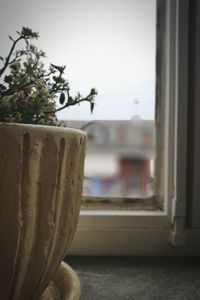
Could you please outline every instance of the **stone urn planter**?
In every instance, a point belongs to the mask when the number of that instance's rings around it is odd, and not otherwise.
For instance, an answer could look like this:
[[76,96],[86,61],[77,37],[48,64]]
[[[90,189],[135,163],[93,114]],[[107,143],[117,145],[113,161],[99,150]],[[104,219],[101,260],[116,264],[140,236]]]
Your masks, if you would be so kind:
[[83,170],[86,138],[83,132],[71,129],[47,126],[0,123],[0,300],[34,300],[39,299],[51,280],[54,276],[73,238],[76,229],[80,207],[80,203],[82,191]]

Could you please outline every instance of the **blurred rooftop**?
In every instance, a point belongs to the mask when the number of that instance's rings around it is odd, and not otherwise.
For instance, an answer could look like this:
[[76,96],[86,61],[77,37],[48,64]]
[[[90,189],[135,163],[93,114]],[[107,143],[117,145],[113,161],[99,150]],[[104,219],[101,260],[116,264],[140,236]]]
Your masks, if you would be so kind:
[[155,122],[152,120],[142,120],[139,116],[135,116],[128,120],[108,120],[82,121],[70,121],[66,122],[66,126],[84,130],[88,134],[87,153],[90,154],[115,154],[128,157],[135,157],[140,158],[153,159],[155,155],[155,151],[154,147],[155,141]]

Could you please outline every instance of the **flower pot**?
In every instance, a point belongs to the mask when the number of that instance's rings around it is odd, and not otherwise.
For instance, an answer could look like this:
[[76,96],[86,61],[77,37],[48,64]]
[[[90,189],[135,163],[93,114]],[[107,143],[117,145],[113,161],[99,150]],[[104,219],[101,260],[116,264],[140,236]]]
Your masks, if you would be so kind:
[[34,125],[10,124],[0,123],[0,235],[0,300],[30,300],[38,299],[47,286],[59,266],[74,235],[78,219],[82,190],[83,170],[85,151],[85,134],[81,131],[65,128]]

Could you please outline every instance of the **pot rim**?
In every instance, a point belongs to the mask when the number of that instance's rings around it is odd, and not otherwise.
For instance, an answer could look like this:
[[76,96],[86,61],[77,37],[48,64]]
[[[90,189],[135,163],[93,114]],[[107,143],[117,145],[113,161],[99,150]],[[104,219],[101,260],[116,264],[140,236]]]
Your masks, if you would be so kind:
[[37,124],[16,123],[3,122],[0,122],[0,128],[3,127],[9,127],[15,129],[19,127],[19,128],[24,129],[28,130],[26,129],[35,130],[47,132],[54,132],[58,131],[59,133],[63,132],[64,133],[78,134],[86,136],[86,132],[85,132],[82,130],[73,128],[58,126],[43,125]]

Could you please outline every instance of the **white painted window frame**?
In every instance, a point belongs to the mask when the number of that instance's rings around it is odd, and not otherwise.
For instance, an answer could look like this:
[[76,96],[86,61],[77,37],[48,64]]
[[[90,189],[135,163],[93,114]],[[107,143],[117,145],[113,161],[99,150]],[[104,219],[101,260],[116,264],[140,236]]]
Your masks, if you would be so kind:
[[187,140],[186,136],[187,128],[187,96],[188,80],[187,76],[188,46],[188,0],[166,0],[166,26],[165,43],[166,47],[165,59],[166,59],[164,79],[165,93],[164,110],[165,112],[163,169],[163,195],[164,207],[163,211],[148,212],[146,211],[91,211],[81,210],[77,231],[72,245],[68,253],[72,255],[184,255],[198,255],[200,247],[194,242],[200,231],[189,230],[185,230],[186,197],[186,170]]

